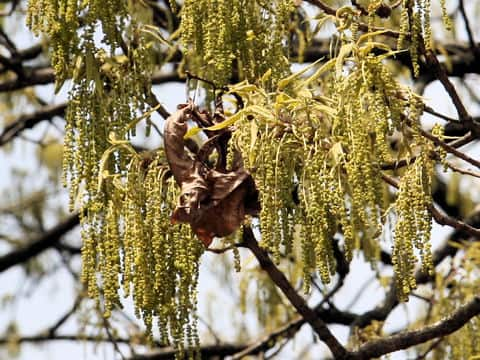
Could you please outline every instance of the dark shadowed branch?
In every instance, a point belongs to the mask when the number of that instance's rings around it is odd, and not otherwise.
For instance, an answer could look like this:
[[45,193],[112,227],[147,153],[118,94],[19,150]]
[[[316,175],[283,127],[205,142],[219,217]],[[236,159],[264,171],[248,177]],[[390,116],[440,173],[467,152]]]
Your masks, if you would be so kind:
[[280,289],[297,311],[315,331],[319,337],[329,348],[334,356],[339,359],[345,358],[348,352],[333,335],[328,328],[325,322],[309,307],[305,301],[295,290],[288,281],[284,274],[280,271],[270,259],[267,252],[259,246],[250,227],[244,227],[243,237],[243,241],[246,247],[250,249],[259,262],[261,267],[269,276],[276,286]]
[[433,339],[446,336],[458,330],[474,317],[480,314],[480,297],[476,296],[468,303],[460,308],[447,318],[433,325],[425,327],[419,330],[410,331],[402,333],[378,340],[369,342],[356,351],[352,353],[352,359],[365,359],[376,358],[388,353],[393,352],[426,342]]
[[14,250],[0,257],[0,273],[15,265],[23,263],[36,256],[42,252],[54,246],[61,238],[61,237],[74,228],[79,224],[79,218],[78,214],[73,214],[57,225],[29,243],[29,244],[22,248]]
[[[31,86],[50,84],[54,83],[55,77],[53,68],[49,67],[42,68],[24,68],[25,77],[16,77],[0,82],[0,92],[8,92],[25,88]],[[175,72],[167,73],[157,72],[152,77],[152,84],[157,85],[170,82],[181,81],[180,76]]]
[[32,113],[19,116],[17,119],[10,123],[5,127],[0,135],[0,146],[4,145],[9,142],[17,136],[24,130],[32,128],[40,122],[46,120],[51,120],[54,116],[59,116],[63,117],[67,106],[64,102],[63,104],[46,106]]

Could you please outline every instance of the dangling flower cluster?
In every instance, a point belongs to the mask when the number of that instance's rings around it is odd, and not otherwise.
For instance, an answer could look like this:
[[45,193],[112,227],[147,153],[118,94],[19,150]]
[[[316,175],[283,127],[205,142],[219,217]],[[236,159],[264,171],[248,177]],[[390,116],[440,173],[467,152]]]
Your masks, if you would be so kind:
[[28,4],[26,23],[34,32],[37,36],[41,33],[48,35],[51,43],[52,53],[52,57],[51,61],[57,77],[57,83],[63,83],[67,77],[77,50],[80,40],[77,33],[79,25],[78,11],[81,10],[77,0],[62,0],[58,1],[50,0],[45,0],[35,1],[31,0]]
[[326,159],[327,153],[323,151],[316,151],[306,156],[303,171],[300,188],[300,198],[302,206],[302,216],[301,220],[302,228],[302,250],[304,262],[304,287],[307,291],[310,284],[310,276],[311,272],[317,269],[323,282],[328,284],[331,275],[335,274],[335,259],[333,255],[333,237],[337,230],[337,221],[336,216],[340,214],[338,208],[343,206],[343,201],[338,202],[337,193],[337,187],[333,178]]
[[[433,126],[433,127],[431,131],[432,135],[438,138],[443,141],[444,139],[444,127],[438,123]],[[445,172],[448,166],[446,159],[447,157],[447,153],[445,149],[440,147],[436,149],[437,154],[438,152],[439,159],[438,159],[442,164]]]
[[232,78],[246,79],[253,82],[268,71],[272,71],[272,83],[289,73],[289,66],[287,58],[289,31],[288,25],[294,6],[291,0],[277,0],[268,2],[235,0],[186,0],[182,8],[182,37],[188,68],[199,76],[212,81],[221,86],[230,83]]
[[[70,187],[71,209],[79,199],[83,241],[82,258],[82,279],[91,296],[103,299],[104,314],[107,318],[116,306],[121,306],[120,293],[122,288],[125,297],[132,295],[137,316],[142,318],[150,335],[155,319],[159,326],[162,343],[173,341],[181,356],[184,345],[194,349],[198,342],[196,323],[196,290],[199,263],[202,247],[192,236],[188,226],[171,226],[170,217],[177,194],[175,183],[166,176],[167,170],[166,161],[157,154],[140,157],[127,142],[134,133],[137,122],[148,117],[148,113],[138,117],[147,110],[145,90],[150,88],[153,66],[151,58],[152,38],[142,28],[142,21],[152,17],[144,13],[150,11],[142,5],[121,1],[85,1],[80,4],[75,1],[62,1],[58,12],[57,1],[30,1],[29,16],[31,26],[38,32],[42,31],[52,38],[53,61],[58,79],[71,77],[73,81],[66,121],[64,161],[64,183]],[[104,33],[103,44],[98,43],[94,35],[100,23]],[[117,55],[116,49],[126,45],[128,52],[123,55]],[[83,20],[81,30],[77,20],[81,15]],[[125,38],[125,44],[118,44],[121,37]],[[42,6],[48,11],[39,11]]]
[[[260,227],[262,231],[262,244],[278,259],[282,252],[283,226],[291,228],[293,238],[301,239],[304,286],[308,289],[312,270],[318,270],[323,281],[327,283],[335,269],[335,258],[333,254],[333,236],[340,230],[346,259],[350,260],[355,250],[360,250],[374,266],[380,255],[379,241],[386,209],[384,195],[386,190],[382,182],[381,165],[395,160],[388,139],[396,132],[414,139],[410,151],[425,154],[407,172],[414,183],[413,175],[423,174],[419,186],[415,188],[409,182],[408,191],[418,192],[416,200],[409,203],[419,215],[409,225],[418,237],[414,244],[421,252],[424,267],[429,270],[431,259],[429,247],[430,226],[427,201],[430,197],[430,179],[433,163],[429,157],[432,147],[419,136],[419,120],[423,107],[421,99],[396,81],[383,63],[385,56],[375,56],[366,52],[363,41],[367,37],[360,37],[355,45],[345,44],[339,52],[349,62],[348,71],[344,71],[339,59],[328,62],[308,78],[295,81],[296,74],[281,80],[275,93],[268,93],[253,85],[240,84],[232,88],[245,101],[245,107],[238,116],[231,142],[244,153],[245,165],[251,169],[262,196],[262,211],[260,217]],[[323,72],[330,79],[323,89],[328,96],[317,96],[304,84],[313,84]],[[397,251],[412,265],[415,261],[414,253],[408,253],[399,245]],[[412,193],[402,195],[400,203],[405,202]],[[401,243],[402,234],[399,230],[396,245]],[[335,66],[335,74],[326,72]]]
[[[291,142],[291,138],[285,134],[280,138],[275,138],[275,143],[263,141],[259,141],[259,145],[258,150],[260,155],[258,160],[266,164],[258,170],[256,177],[260,191],[262,208],[265,209],[261,212],[260,220],[262,235],[262,242],[266,248],[272,252],[276,261],[280,260],[280,247],[285,254],[291,253],[294,227],[293,220],[295,205],[293,199],[293,194],[295,190],[294,178],[295,156],[295,143]],[[261,135],[268,134],[275,136],[276,131],[271,131],[267,130]]]
[[[79,2],[78,0],[43,0],[29,2],[27,22],[36,33],[43,33],[49,36],[52,49],[52,64],[55,69],[57,91],[62,86],[66,78],[72,78],[73,84],[69,94],[70,100],[66,118],[67,123],[66,128],[64,164],[64,183],[70,187],[71,208],[76,197],[89,202],[94,196],[98,169],[97,165],[101,156],[108,146],[107,139],[108,134],[112,133],[121,138],[135,129],[125,129],[139,111],[145,111],[144,89],[149,87],[152,69],[150,57],[150,39],[140,31],[141,24],[137,21],[136,16],[144,13],[131,3],[111,0],[106,1],[92,0]],[[126,36],[126,45],[130,44],[127,54],[120,56],[115,52],[125,44],[121,39]],[[94,36],[100,25],[104,35],[100,43]],[[86,198],[79,191],[79,186],[84,182]]]
[[[52,53],[52,64],[55,70],[57,87],[57,91],[66,79],[71,76],[74,63],[76,56],[82,53],[82,39],[85,31],[93,31],[100,22],[104,35],[103,42],[114,49],[118,42],[119,30],[122,26],[127,14],[127,7],[126,2],[113,0],[89,0],[85,1],[73,0],[29,0],[27,14],[27,24],[37,35],[43,33],[49,37]],[[79,22],[82,18],[82,28]]]
[[[198,279],[199,259],[204,247],[192,234],[188,226],[173,226],[169,221],[178,193],[174,180],[168,174],[168,167],[164,159],[157,154],[148,154],[143,158],[135,153],[126,168],[126,174],[104,171],[101,183],[105,195],[95,203],[104,210],[89,215],[90,220],[83,228],[84,247],[82,253],[83,266],[82,279],[87,285],[91,296],[97,296],[100,283],[104,302],[105,316],[109,316],[112,309],[116,306],[120,306],[120,288],[125,297],[132,295],[137,316],[143,320],[147,328],[147,334],[151,335],[154,322],[157,321],[161,337],[160,341],[166,344],[172,341],[181,358],[184,345],[193,350],[198,344],[196,309],[196,288]],[[118,156],[118,152],[111,150],[111,158]],[[102,275],[98,283],[97,273]]]
[[337,110],[332,130],[345,155],[341,164],[345,170],[350,218],[357,233],[355,237],[355,243],[346,243],[346,247],[350,249],[362,249],[366,258],[373,262],[377,260],[379,253],[378,238],[381,234],[381,217],[384,210],[383,193],[380,172],[381,163],[389,161],[391,157],[388,142],[388,136],[393,134],[393,130],[401,130],[401,115],[404,111],[406,102],[399,97],[399,87],[380,60],[372,55],[368,55],[364,58],[359,58],[358,68],[354,69],[350,74],[337,80],[337,85],[334,90],[338,99]]
[[[77,67],[74,74],[74,84],[69,96],[70,100],[66,118],[66,127],[64,161],[64,183],[69,186],[70,191],[71,207],[79,193],[80,185],[84,182],[86,193],[93,199],[97,189],[96,185],[98,176],[98,164],[103,153],[109,147],[107,135],[122,139],[134,134],[136,113],[143,112],[146,108],[144,93],[144,87],[150,83],[151,66],[148,61],[149,51],[146,37],[142,35],[137,48],[131,50],[130,56],[107,57],[105,51],[96,49],[92,39],[84,41],[84,54],[77,56]],[[117,160],[117,166],[125,167],[124,159],[120,156]]]
[[408,0],[403,0],[401,14],[400,35],[397,42],[397,49],[401,49],[410,31],[411,33],[412,41],[410,51],[413,51],[413,45],[418,48],[418,42],[414,42],[414,38],[418,39],[418,38],[423,37],[425,46],[427,49],[431,48],[431,26],[430,22],[431,0],[416,0],[412,1]]
[[[410,40],[408,46],[412,60],[412,64],[414,72],[414,76],[418,76],[419,72],[418,53],[421,39],[423,39],[423,45],[427,51],[433,46],[431,22],[431,0],[403,0],[401,13],[400,26],[400,34],[397,41],[397,49],[401,50],[405,45],[406,40],[410,34]],[[446,10],[445,4],[445,0],[441,0],[440,3],[442,11],[442,18],[446,30],[450,31],[452,27],[451,22]]]
[[431,204],[431,181],[433,173],[433,161],[429,158],[429,154],[427,150],[418,156],[413,164],[409,166],[401,181],[397,198],[395,205],[397,220],[394,233],[395,239],[392,255],[396,280],[397,293],[401,301],[407,300],[409,292],[417,287],[414,274],[416,257],[414,253],[414,248],[419,251],[424,271],[432,275],[433,267],[430,242],[431,224],[432,220],[429,208]]

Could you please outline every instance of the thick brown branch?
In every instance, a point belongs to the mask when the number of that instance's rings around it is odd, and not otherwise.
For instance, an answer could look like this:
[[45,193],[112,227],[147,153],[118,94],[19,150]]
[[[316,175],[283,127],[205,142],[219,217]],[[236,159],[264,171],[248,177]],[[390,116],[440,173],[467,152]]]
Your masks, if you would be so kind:
[[[480,229],[475,228],[468,224],[460,220],[455,219],[445,214],[440,211],[432,204],[430,208],[432,215],[436,222],[441,225],[447,225],[459,231],[462,231],[476,238],[480,238]],[[383,180],[394,187],[398,188],[399,184],[398,180],[383,173],[382,176]]]
[[448,318],[433,325],[418,330],[410,331],[399,334],[375,341],[372,341],[366,344],[352,354],[352,359],[367,359],[381,357],[379,356],[410,347],[440,337],[446,336],[458,330],[474,317],[480,314],[480,297],[476,296],[468,303],[460,308]]
[[305,301],[295,290],[291,285],[285,276],[275,265],[270,259],[267,252],[259,246],[250,227],[244,227],[244,233],[243,240],[246,247],[250,249],[257,259],[261,267],[269,276],[275,284],[283,293],[298,312],[312,327],[318,335],[321,340],[327,345],[336,359],[342,359],[347,358],[348,352],[337,340],[330,331],[323,320],[309,307]]
[[53,246],[59,241],[61,237],[74,228],[79,224],[79,218],[78,214],[74,214],[40,236],[25,247],[20,249],[14,250],[7,254],[0,257],[0,272],[7,270],[11,267],[29,260],[42,252]]
[[[382,170],[395,170],[406,166],[413,163],[416,160],[417,156],[412,156],[412,157],[404,159],[399,160],[394,162],[382,164],[380,166]],[[448,143],[442,142],[446,147],[447,145],[449,149],[456,149],[468,144],[475,140],[475,137],[469,132],[460,138],[455,140]],[[456,153],[461,153],[460,157],[462,158],[466,157],[466,154],[457,151]],[[433,159],[437,159],[437,154],[436,156],[434,152],[434,155]],[[442,141],[435,137],[436,141]],[[471,161],[465,160],[469,163]],[[469,160],[471,158],[467,156]],[[439,146],[441,144],[436,144]]]
[[476,237],[474,238],[480,239],[480,229],[474,227],[463,221],[455,219],[443,213],[439,210],[433,205],[429,208],[436,222],[441,225],[447,225],[455,229],[455,230],[467,233],[471,236]]
[[[449,59],[446,67],[444,62],[440,63],[445,72],[448,77],[463,77],[467,74],[480,74],[480,57],[465,43],[457,43],[455,44],[445,44],[442,48],[446,53]],[[314,40],[305,50],[302,57],[303,61],[307,63],[315,61],[323,57],[330,58],[331,54],[329,43],[330,40]],[[423,82],[427,84],[437,80],[434,68],[423,63],[420,63],[419,81]],[[412,68],[412,60],[408,52],[402,52],[389,59],[409,68]],[[385,54],[387,50],[373,47],[372,52],[377,55]],[[298,57],[298,53],[293,49],[291,56],[294,58]],[[479,48],[478,44],[475,45],[477,50]],[[437,52],[436,55],[443,55]]]
[[[264,352],[272,347],[279,339],[292,338],[306,322],[305,317],[299,316],[298,317],[290,321],[286,324],[262,337],[261,339],[256,341],[243,350],[233,356],[231,360],[239,360],[248,355],[254,354],[258,352]],[[344,280],[344,276],[340,275],[340,279],[336,285],[322,300],[314,309],[318,317],[324,320],[326,323],[331,322],[322,312],[330,312],[331,309],[322,309],[323,305],[330,300],[333,295],[343,286]],[[337,314],[333,314],[333,322],[335,322],[337,318]]]

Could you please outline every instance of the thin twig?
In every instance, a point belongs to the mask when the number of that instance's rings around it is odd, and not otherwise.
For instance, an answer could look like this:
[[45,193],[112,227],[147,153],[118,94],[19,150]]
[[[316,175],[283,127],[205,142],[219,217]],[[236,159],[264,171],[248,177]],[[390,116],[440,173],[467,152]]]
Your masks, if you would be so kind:
[[458,150],[454,147],[446,143],[440,139],[428,132],[420,128],[419,130],[422,135],[430,140],[436,145],[440,147],[441,147],[448,152],[469,163],[479,168],[480,168],[480,161],[478,161]]
[[413,292],[410,295],[413,297],[417,298],[426,302],[430,304],[432,303],[432,299],[426,297]]
[[[266,349],[271,346],[270,344],[280,338],[288,337],[290,338],[305,324],[306,320],[301,316],[299,316],[272,332],[269,333],[260,339],[254,342],[240,352],[236,353],[232,358],[232,360],[239,360],[246,356],[251,355]],[[323,305],[328,302],[335,293],[340,289],[343,284],[343,278],[341,278],[332,290],[315,306],[314,310],[317,312],[322,309]]]
[[57,105],[46,106],[32,113],[20,115],[17,119],[10,123],[5,127],[0,135],[0,146],[4,145],[12,140],[22,132],[25,130],[33,127],[40,122],[44,120],[50,120],[56,116],[62,116],[63,118],[67,105],[68,104],[65,103]]
[[221,345],[221,340],[212,327],[208,322],[201,317],[199,316],[198,318],[201,323],[206,327],[208,331],[213,337],[215,341],[215,344],[219,345],[220,343]]
[[424,111],[430,114],[447,121],[449,122],[456,123],[460,123],[460,121],[451,117],[449,117],[436,111],[432,108],[426,105],[424,107]]
[[72,306],[62,317],[57,320],[57,322],[50,327],[47,332],[50,336],[54,336],[55,335],[57,330],[70,318],[78,308],[83,298],[81,295],[78,295],[74,302]]
[[474,125],[472,117],[470,116],[458,94],[454,86],[450,80],[447,74],[445,69],[439,62],[435,54],[432,50],[425,50],[420,40],[420,47],[425,56],[426,61],[427,65],[431,67],[433,72],[436,77],[442,84],[452,101],[462,122],[463,122],[473,131],[479,131]]
[[459,173],[466,175],[469,175],[475,177],[480,178],[480,173],[467,169],[460,168],[460,167],[450,162],[446,161],[446,165],[452,170]]
[[439,345],[443,340],[443,338],[441,337],[432,342],[432,343],[426,351],[422,354],[417,357],[416,360],[420,360],[425,359],[427,355]]
[[[434,206],[432,203],[429,207],[430,212],[437,223],[441,225],[447,225],[459,231],[463,231],[476,238],[480,238],[480,230],[460,220],[455,219],[443,213]],[[399,181],[392,177],[382,173],[383,180],[394,187],[399,188]]]
[[115,352],[119,354],[122,360],[126,360],[126,358],[123,354],[119,347],[118,343],[115,338],[112,334],[110,330],[111,327],[109,322],[107,318],[101,314],[100,315],[103,321],[104,328],[106,332],[107,336],[111,343],[115,351]]
[[467,33],[469,42],[471,48],[475,53],[476,49],[475,41],[474,39],[472,30],[469,21],[468,17],[467,17],[464,5],[464,0],[459,0],[459,9],[462,16],[464,20],[465,25],[465,29]]
[[[412,156],[412,157],[388,163],[381,164],[380,167],[383,170],[394,170],[399,169],[413,163],[416,160],[417,156]],[[461,147],[470,143],[477,138],[470,132],[469,132],[463,136],[448,143],[444,143],[455,149]]]
[[49,248],[54,246],[61,238],[61,237],[74,228],[79,224],[79,218],[78,214],[72,214],[54,227],[38,237],[26,246],[22,248],[11,251],[11,252],[0,257],[0,272],[4,271],[15,265],[22,263],[28,260]]

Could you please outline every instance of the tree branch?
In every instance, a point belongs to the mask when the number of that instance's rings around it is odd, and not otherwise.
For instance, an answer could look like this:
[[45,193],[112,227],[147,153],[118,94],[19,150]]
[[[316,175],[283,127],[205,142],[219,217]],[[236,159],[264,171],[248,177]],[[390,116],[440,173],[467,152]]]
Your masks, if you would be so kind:
[[[39,123],[45,120],[51,120],[54,116],[64,117],[67,106],[67,103],[46,106],[32,113],[19,116],[16,120],[6,126],[0,136],[0,147],[11,141],[23,131],[32,128]],[[152,78],[152,84],[161,84],[165,82],[176,81],[180,81],[178,74],[166,74],[156,73]],[[162,106],[157,110],[162,117],[168,117],[168,113]],[[158,100],[152,101],[148,100],[153,104],[153,108],[159,104]]]
[[[422,42],[420,42],[420,46],[425,56],[426,62],[429,67],[431,67],[433,72],[435,76],[442,84],[446,91],[450,97],[456,109],[460,119],[465,125],[469,129],[478,137],[480,134],[480,126],[474,122],[464,105],[454,86],[448,77],[448,74],[444,66],[440,64],[435,54],[432,50],[425,50],[423,47]],[[474,57],[476,61],[480,61],[480,56],[476,56],[474,53]]]
[[9,142],[26,129],[33,128],[35,125],[44,120],[50,120],[56,116],[64,116],[67,105],[66,103],[62,103],[64,104],[46,106],[32,113],[28,114],[24,114],[18,117],[18,119],[9,124],[5,127],[0,135],[0,146],[2,146]]
[[25,247],[20,249],[14,250],[7,254],[0,257],[0,273],[16,265],[25,262],[49,248],[55,245],[60,239],[64,235],[79,224],[79,218],[78,214],[73,214],[57,225],[40,236]]
[[[268,349],[272,347],[272,343],[274,344],[279,338],[290,338],[294,336],[306,322],[305,318],[299,315],[298,317],[290,321],[286,324],[256,341],[243,350],[233,356],[231,360],[239,360],[248,355],[254,354]],[[322,300],[314,309],[318,317],[323,318],[319,311],[325,310],[321,307],[342,287],[344,278],[342,276],[336,285]]]
[[[55,75],[52,67],[45,67],[43,68],[24,68],[25,77],[23,78],[17,77],[0,82],[0,92],[8,92],[21,89],[31,86],[49,84],[55,82]],[[152,75],[152,84],[155,85],[171,82],[179,81],[181,80],[177,72],[167,73],[158,72]]]
[[298,312],[312,327],[318,335],[321,340],[327,345],[336,359],[344,359],[348,355],[347,351],[337,340],[330,331],[323,320],[319,318],[315,312],[309,307],[305,301],[294,289],[288,281],[284,274],[280,271],[270,259],[267,252],[259,246],[250,227],[244,227],[243,236],[243,241],[246,247],[250,249],[257,259],[261,267],[269,276],[275,284],[283,293]]
[[473,51],[476,51],[476,48],[472,30],[469,21],[468,17],[467,17],[464,5],[464,0],[459,0],[459,9],[462,16],[464,20],[465,26],[465,30],[466,30],[469,41],[470,46]]
[[352,359],[365,359],[376,358],[386,354],[420,344],[435,338],[446,336],[458,330],[474,317],[480,314],[480,297],[476,296],[468,303],[457,310],[454,314],[443,320],[433,325],[425,327],[419,330],[410,331],[395,335],[375,341],[371,341],[352,353]]
[[[229,356],[245,348],[245,345],[225,344],[221,344],[217,345],[201,346],[199,349],[201,359],[210,359],[208,358],[217,359],[223,357]],[[161,350],[146,354],[137,354],[131,357],[130,360],[174,360],[178,354],[176,350],[172,348],[168,347]]]
[[[433,217],[438,224],[443,225],[447,225],[459,231],[465,232],[476,238],[480,238],[480,229],[474,227],[460,220],[455,219],[439,211],[433,204],[429,207]],[[399,182],[394,178],[385,174],[381,174],[385,182],[386,182],[394,187],[399,188]]]
[[[79,334],[69,335],[45,334],[46,335],[23,336],[14,339],[19,343],[42,343],[50,341],[57,341],[90,342],[105,342],[109,343],[111,340],[105,337],[93,336],[83,336]],[[115,341],[118,343],[130,344],[133,340],[126,338],[115,338]],[[9,344],[12,340],[8,338],[0,338],[0,345],[4,345]]]
[[32,69],[24,68],[24,77],[16,77],[12,79],[6,80],[0,83],[0,92],[9,92],[31,86],[36,85],[43,85],[55,82],[54,70],[50,67],[46,67],[44,68],[40,68]]
[[83,299],[81,295],[79,295],[75,300],[71,308],[52,325],[52,326],[45,332],[51,336],[55,336],[56,333],[59,328],[74,314],[80,305]]
[[456,148],[443,141],[432,134],[420,128],[419,130],[422,135],[432,141],[435,145],[440,147],[444,149],[446,151],[467,162],[479,168],[480,168],[480,161],[478,161],[462,152],[457,150]]

